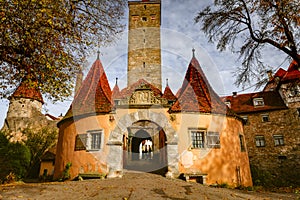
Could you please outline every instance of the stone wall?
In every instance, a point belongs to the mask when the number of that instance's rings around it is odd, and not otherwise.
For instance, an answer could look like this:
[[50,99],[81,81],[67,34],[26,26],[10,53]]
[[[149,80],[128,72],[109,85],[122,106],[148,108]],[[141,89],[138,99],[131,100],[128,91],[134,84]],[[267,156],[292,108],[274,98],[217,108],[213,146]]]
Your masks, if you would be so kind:
[[[276,185],[281,185],[300,184],[300,140],[299,136],[300,126],[300,118],[297,109],[286,109],[284,110],[280,110],[248,114],[248,123],[244,126],[246,141],[248,149],[249,158],[251,166],[259,170],[260,170],[260,175],[267,176],[269,180],[264,181]],[[256,141],[255,136],[263,136],[265,140],[265,146],[259,147],[256,146]],[[275,145],[274,135],[283,135],[284,145]],[[262,117],[265,113],[269,115],[269,122],[263,122]],[[258,181],[263,181],[261,177],[253,177],[254,184]]]
[[161,17],[160,1],[154,2],[129,2],[129,23],[128,46],[128,87],[142,78],[155,86],[161,90],[162,86],[161,81],[161,54],[160,27]]
[[42,103],[36,100],[34,100],[23,98],[19,98],[21,99],[11,99],[10,102],[9,107],[5,121],[2,130],[10,132],[17,132],[27,128],[34,129],[40,129],[44,127],[49,126],[47,127],[57,128],[56,125],[57,121],[49,120],[47,119],[45,115],[41,113]]
[[287,83],[283,83],[280,87],[279,90],[280,94],[286,105],[290,108],[299,108],[300,106],[300,81],[298,80],[294,81],[292,81]]

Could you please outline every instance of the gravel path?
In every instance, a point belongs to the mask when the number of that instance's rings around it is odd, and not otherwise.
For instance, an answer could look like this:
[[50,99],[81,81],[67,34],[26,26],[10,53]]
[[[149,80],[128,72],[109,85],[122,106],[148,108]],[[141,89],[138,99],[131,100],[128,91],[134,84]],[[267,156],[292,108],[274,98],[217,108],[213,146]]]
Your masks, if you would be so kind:
[[233,199],[236,200],[245,199],[250,200],[254,199],[261,200],[283,200],[300,199],[300,194],[284,193],[251,192],[245,191],[210,187],[195,183],[187,182],[180,180],[168,179],[158,175],[146,173],[126,172],[122,178],[102,180],[98,179],[79,181],[56,182],[46,183],[24,183],[5,185],[0,185],[0,199],[15,200],[33,200],[37,199],[46,200],[66,200],[93,199],[97,200],[101,199],[132,200],[162,199],[177,200],[187,200],[191,199],[200,200],[217,200],[215,199],[229,200]]

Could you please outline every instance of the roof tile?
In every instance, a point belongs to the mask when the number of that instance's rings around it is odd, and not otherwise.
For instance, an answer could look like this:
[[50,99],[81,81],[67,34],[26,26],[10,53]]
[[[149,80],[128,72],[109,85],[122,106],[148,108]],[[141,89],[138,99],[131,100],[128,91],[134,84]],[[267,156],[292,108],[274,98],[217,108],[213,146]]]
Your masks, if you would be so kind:
[[121,97],[124,98],[129,97],[133,94],[135,90],[139,88],[142,84],[145,84],[145,86],[149,87],[156,97],[160,97],[162,96],[162,92],[156,87],[145,80],[143,79],[141,79],[139,80],[133,84],[121,90]]
[[118,85],[116,84],[113,89],[112,92],[112,99],[120,99],[121,97],[121,95]]
[[162,97],[170,101],[174,101],[178,99],[177,98],[173,93],[169,86],[167,85],[165,89]]
[[40,92],[34,85],[30,84],[30,81],[22,81],[20,84],[11,96],[11,97],[16,98],[24,98],[36,100],[42,102],[40,103],[44,103],[43,98]]
[[207,80],[201,68],[199,63],[195,57],[193,57],[189,65],[186,73],[185,78],[180,91],[178,99],[169,110],[170,113],[175,112],[195,112],[210,113],[231,115],[235,115],[231,110],[227,108],[220,98],[214,91]]
[[113,107],[112,98],[112,94],[106,75],[101,62],[98,58],[92,66],[90,70],[82,84],[76,96],[75,96],[71,106],[65,117],[66,118],[73,116],[84,115],[82,114],[101,113],[108,113],[112,111]]
[[296,61],[294,59],[290,64],[287,71],[281,68],[275,73],[272,79],[268,81],[268,82],[264,88],[263,91],[269,91],[277,89],[277,88],[282,82],[286,82],[300,78],[300,74],[299,67]]
[[[243,94],[232,96],[222,97],[223,101],[229,101],[231,106],[230,106],[232,110],[238,114],[268,111],[274,110],[285,109],[287,108],[282,99],[280,95],[277,91],[262,91],[264,92],[251,93]],[[264,106],[254,106],[253,101],[254,98],[263,98],[264,102]]]

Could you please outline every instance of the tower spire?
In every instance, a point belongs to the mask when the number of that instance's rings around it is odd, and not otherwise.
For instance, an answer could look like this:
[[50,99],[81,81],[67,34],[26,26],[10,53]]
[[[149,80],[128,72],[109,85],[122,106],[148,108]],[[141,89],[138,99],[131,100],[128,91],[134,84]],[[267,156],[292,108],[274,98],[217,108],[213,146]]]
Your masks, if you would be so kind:
[[100,58],[100,50],[98,48],[97,55],[97,60],[101,59]]
[[118,85],[118,77],[116,77],[116,81],[115,85]]
[[193,48],[192,51],[193,58],[195,58],[195,48]]
[[168,81],[168,77],[166,80],[166,86],[168,87],[169,86]]

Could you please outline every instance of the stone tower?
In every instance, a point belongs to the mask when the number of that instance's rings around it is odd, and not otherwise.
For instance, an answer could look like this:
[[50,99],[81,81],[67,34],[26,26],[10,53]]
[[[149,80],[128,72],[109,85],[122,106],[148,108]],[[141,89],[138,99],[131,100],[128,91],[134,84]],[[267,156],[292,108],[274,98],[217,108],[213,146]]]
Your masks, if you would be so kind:
[[129,13],[129,23],[128,46],[128,87],[142,78],[155,86],[161,90],[162,89],[161,70],[161,48],[160,37],[161,15],[161,0],[144,0],[140,1],[128,1]]
[[42,106],[44,102],[41,94],[39,90],[34,87],[30,86],[29,82],[23,81],[21,83],[10,97],[9,99],[10,101],[9,107],[3,130],[14,131],[12,132],[20,131],[26,128],[30,128],[33,124],[37,124],[37,122],[40,122],[40,119],[35,121],[30,119],[37,118],[44,115],[41,114]]

